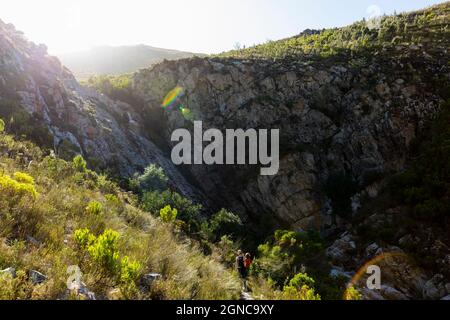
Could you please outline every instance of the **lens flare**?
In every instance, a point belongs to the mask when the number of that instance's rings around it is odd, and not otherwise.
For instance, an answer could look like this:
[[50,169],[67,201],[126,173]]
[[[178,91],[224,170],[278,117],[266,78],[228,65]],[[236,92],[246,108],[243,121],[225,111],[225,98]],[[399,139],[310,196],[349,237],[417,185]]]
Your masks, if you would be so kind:
[[184,106],[182,102],[181,103],[181,98],[185,95],[185,91],[183,87],[177,86],[166,95],[161,106],[165,109],[168,110],[179,110],[184,118],[187,120],[191,120],[193,119],[193,115],[191,111],[188,107]]
[[184,89],[181,87],[177,86],[167,94],[163,101],[162,106],[165,109],[173,107],[179,107],[178,104],[180,104],[181,105],[179,100],[184,94]]
[[[347,288],[353,287],[357,287],[367,274],[366,273],[369,266],[374,265],[381,265],[385,264],[387,265],[391,265],[395,259],[403,258],[404,259],[408,259],[406,255],[402,252],[385,252],[375,257],[369,261],[364,264],[355,274],[351,280],[347,285]],[[348,288],[344,294],[344,301],[347,294]]]

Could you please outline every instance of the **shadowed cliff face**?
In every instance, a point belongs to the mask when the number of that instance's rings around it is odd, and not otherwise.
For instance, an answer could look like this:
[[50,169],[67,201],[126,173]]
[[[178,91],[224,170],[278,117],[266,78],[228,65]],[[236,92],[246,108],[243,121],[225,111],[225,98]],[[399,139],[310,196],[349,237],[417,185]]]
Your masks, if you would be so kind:
[[[347,61],[332,62],[333,57],[314,62],[223,59],[197,59],[163,63],[150,70],[142,71],[134,76],[134,89],[150,108],[160,108],[160,102],[166,93],[176,86],[184,87],[186,95],[182,98],[183,105],[190,109],[194,119],[203,121],[204,128],[280,129],[281,166],[276,176],[260,176],[255,168],[239,167],[193,166],[189,168],[199,184],[215,202],[231,206],[239,212],[246,212],[254,220],[263,213],[274,215],[282,221],[299,228],[328,227],[337,222],[331,217],[330,202],[333,191],[327,192],[327,187],[336,175],[347,177],[356,185],[348,198],[358,193],[376,195],[379,182],[387,173],[400,170],[404,165],[408,147],[423,123],[434,116],[439,109],[440,98],[426,82],[436,72],[448,72],[445,57],[438,54],[432,57],[422,50],[411,50],[409,46],[391,46],[384,49],[386,59],[375,56],[360,55]],[[181,126],[192,126],[178,111],[166,112],[167,143],[170,143],[170,133]],[[421,81],[413,80],[413,74],[420,75]]]
[[[194,166],[187,168],[213,202],[247,215],[253,222],[271,217],[278,223],[301,229],[318,228],[324,231],[343,224],[341,217],[349,217],[360,208],[360,198],[376,197],[385,177],[404,168],[409,146],[426,122],[437,114],[443,97],[438,84],[449,77],[448,54],[449,39],[447,30],[449,3],[426,10],[384,19],[379,30],[369,29],[363,21],[342,29],[327,30],[224,54],[214,58],[192,59],[163,63],[135,74],[133,89],[151,111],[160,108],[160,102],[169,91],[178,86],[186,90],[181,103],[190,110],[193,119],[203,121],[204,130],[209,128],[280,129],[280,172],[274,176],[260,176],[254,167]],[[166,144],[170,144],[170,133],[180,127],[192,128],[192,124],[179,111],[169,111],[160,119],[165,125]]]

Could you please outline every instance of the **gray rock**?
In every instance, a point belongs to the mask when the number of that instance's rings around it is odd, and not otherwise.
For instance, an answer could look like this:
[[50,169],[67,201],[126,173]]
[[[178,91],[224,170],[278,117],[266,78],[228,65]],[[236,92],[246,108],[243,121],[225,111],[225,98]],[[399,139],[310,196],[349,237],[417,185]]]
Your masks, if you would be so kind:
[[423,297],[426,299],[436,300],[440,299],[446,295],[447,291],[443,282],[442,282],[444,278],[442,274],[438,274],[433,277],[433,278],[426,282],[423,288]]
[[450,294],[446,296],[441,299],[442,300],[446,301],[450,301]]
[[70,290],[72,292],[79,297],[84,300],[96,300],[96,297],[94,292],[90,291],[87,287],[85,283],[81,282],[78,284],[74,283]]
[[394,288],[389,286],[383,285],[381,288],[381,293],[386,299],[391,300],[409,300],[409,299],[406,295]]
[[367,256],[370,257],[374,256],[377,252],[379,248],[379,245],[376,243],[372,243],[372,244],[368,246],[365,250]]
[[40,247],[42,243],[33,237],[28,235],[29,236],[26,236],[27,241],[33,245],[37,247]]
[[362,300],[376,300],[374,301],[386,300],[386,299],[383,295],[382,296],[378,290],[371,290],[365,287],[363,288],[358,288],[358,290],[361,294],[362,296]]
[[30,270],[29,273],[29,277],[33,284],[40,284],[46,281],[47,281],[48,277],[43,274],[35,270]]
[[348,234],[349,233],[344,233],[340,238],[333,243],[333,245],[326,249],[326,254],[327,256],[337,262],[344,263],[350,260],[356,248],[356,245],[353,239],[352,235]]
[[330,275],[330,276],[335,278],[339,277],[343,277],[350,280],[352,278],[352,274],[350,272],[346,272],[344,269],[339,267],[334,266],[331,268]]
[[141,281],[142,284],[147,287],[151,287],[151,286],[154,282],[162,279],[162,275],[157,273],[147,273],[142,276]]
[[0,270],[0,276],[11,276],[13,278],[17,277],[16,276],[16,272],[15,268],[11,267],[7,268],[3,270]]

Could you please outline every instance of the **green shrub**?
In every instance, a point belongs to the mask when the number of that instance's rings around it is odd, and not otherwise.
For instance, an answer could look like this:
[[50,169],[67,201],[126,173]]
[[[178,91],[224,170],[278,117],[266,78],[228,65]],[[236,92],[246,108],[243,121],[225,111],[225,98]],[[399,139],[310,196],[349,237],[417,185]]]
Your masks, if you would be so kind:
[[103,206],[100,202],[96,201],[90,201],[88,204],[88,205],[85,210],[87,214],[94,215],[99,215],[101,214],[103,210]]
[[[311,265],[311,268],[318,269],[317,260],[322,261],[325,259],[324,254],[324,245],[323,241],[318,233],[313,231],[307,232],[296,232],[284,230],[277,230],[274,234],[274,240],[258,246],[257,255],[257,272],[267,278],[271,278],[277,286],[281,286],[285,284],[287,279],[293,278],[303,266]],[[301,274],[297,277],[300,281]]]
[[202,230],[207,236],[207,238],[214,242],[218,241],[223,236],[227,235],[234,239],[236,239],[243,234],[244,228],[243,224],[240,218],[235,214],[224,209],[223,209],[211,217],[210,221],[202,224]]
[[124,257],[123,257],[121,261],[120,272],[120,278],[121,282],[126,283],[132,283],[136,281],[137,280],[140,273],[142,267],[141,266],[137,261],[130,261],[130,259],[126,256]]
[[166,206],[160,210],[160,216],[163,222],[170,223],[175,221],[177,217],[178,213],[178,210],[175,208],[172,209],[170,205],[168,205]]
[[98,76],[93,76],[89,78],[85,85],[99,91],[104,94],[115,100],[118,100],[126,102],[134,106],[137,99],[132,92],[132,82],[131,75],[109,76],[100,75]]
[[0,120],[0,133],[3,133],[5,129],[5,123],[1,118]]
[[96,239],[92,244],[88,246],[88,251],[93,262],[104,270],[113,273],[115,272],[119,262],[118,242],[119,238],[119,233],[110,229],[106,229],[103,234],[99,235]]
[[143,174],[134,178],[134,181],[132,181],[132,185],[137,187],[138,191],[143,193],[149,191],[163,191],[167,189],[168,185],[168,179],[163,169],[153,164],[152,164],[146,168]]
[[19,179],[19,181],[12,178],[6,175],[0,174],[0,189],[3,194],[1,195],[8,195],[8,199],[12,201],[18,197],[20,198],[25,196],[29,196],[34,199],[37,199],[38,194],[34,185],[34,179],[28,175],[20,172],[16,172],[14,176]]
[[315,281],[305,273],[299,273],[292,278],[289,283],[289,286],[292,286],[298,288],[302,288],[303,286],[307,286],[311,288],[313,288],[315,284]]
[[96,240],[95,236],[90,233],[89,229],[85,228],[86,229],[81,229],[75,230],[74,235],[74,240],[79,249],[87,249],[89,245],[91,245]]
[[73,158],[73,165],[74,169],[78,171],[83,173],[87,171],[87,164],[83,157],[80,155],[78,155]]
[[362,295],[360,294],[358,290],[357,290],[352,286],[350,286],[345,292],[344,296],[344,300],[360,300],[362,299]]
[[178,219],[186,223],[188,233],[195,233],[200,231],[201,224],[203,221],[201,214],[202,206],[198,204],[195,204],[190,200],[177,193],[168,190],[161,192],[157,191],[147,192],[142,196],[141,205],[144,210],[156,215],[167,205],[169,205],[173,208],[177,208],[178,212],[177,219]]
[[120,237],[118,232],[108,229],[97,237],[91,233],[88,229],[77,229],[74,234],[74,239],[78,250],[83,258],[87,252],[89,256],[88,266],[101,275],[101,278],[108,276],[113,278],[117,284],[121,286],[122,293],[128,295],[136,290],[135,284],[139,277],[142,266],[138,261],[131,261],[128,256],[120,257],[118,246],[118,242]]
[[16,181],[27,184],[34,185],[35,183],[34,178],[27,174],[22,172],[15,172],[13,176]]
[[217,251],[217,254],[219,257],[220,262],[230,268],[234,268],[235,264],[236,253],[239,248],[239,243],[235,243],[229,236],[225,235],[223,236],[222,236],[220,240],[214,247]]
[[299,288],[291,286],[286,286],[284,287],[280,297],[279,298],[283,300],[304,300],[308,301],[313,300],[321,300],[321,299],[320,295],[316,294],[314,290],[306,285],[300,288]]

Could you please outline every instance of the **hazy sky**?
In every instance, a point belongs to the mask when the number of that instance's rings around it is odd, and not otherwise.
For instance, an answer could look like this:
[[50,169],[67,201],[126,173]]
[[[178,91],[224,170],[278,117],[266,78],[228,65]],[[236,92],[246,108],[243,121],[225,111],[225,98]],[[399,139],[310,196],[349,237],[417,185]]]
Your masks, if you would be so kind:
[[435,0],[205,0],[1,0],[0,19],[14,24],[20,30],[24,31],[29,39],[38,43],[45,43],[53,54],[83,50],[96,45],[122,45],[145,44],[159,47],[206,53],[216,53],[232,49],[237,42],[247,46],[263,42],[269,39],[276,40],[297,34],[304,29],[343,26],[377,13],[390,13],[421,8],[446,1]]

